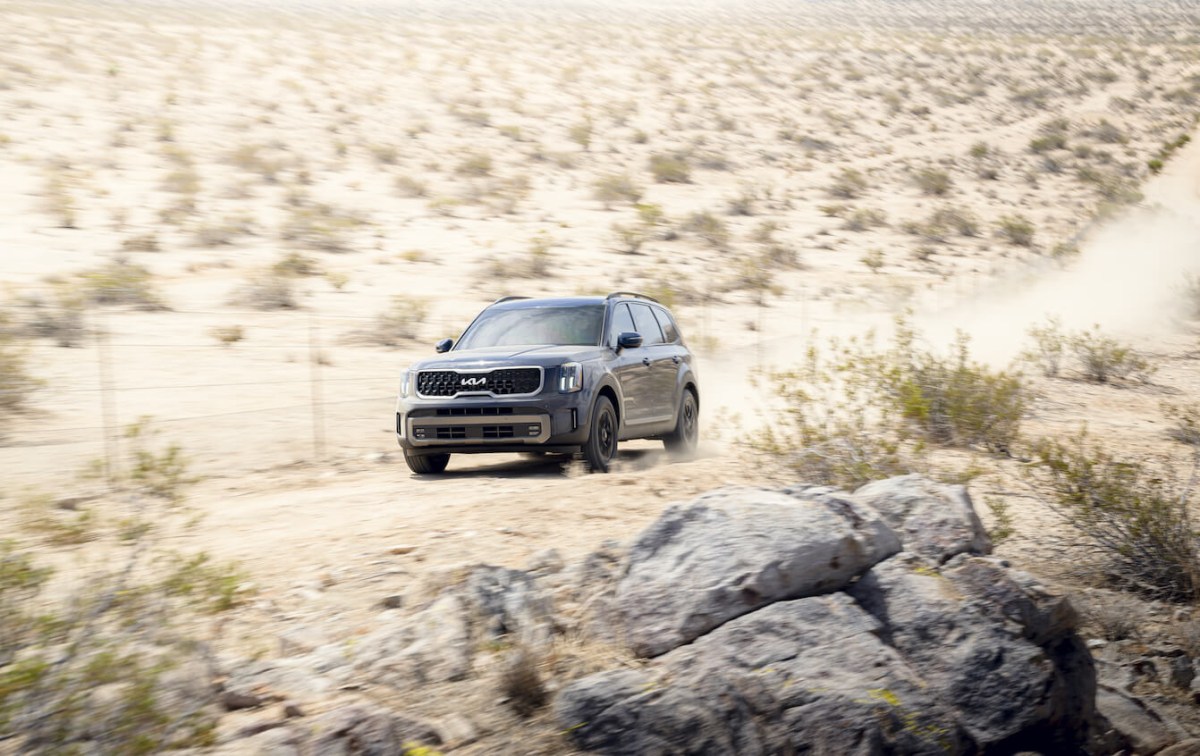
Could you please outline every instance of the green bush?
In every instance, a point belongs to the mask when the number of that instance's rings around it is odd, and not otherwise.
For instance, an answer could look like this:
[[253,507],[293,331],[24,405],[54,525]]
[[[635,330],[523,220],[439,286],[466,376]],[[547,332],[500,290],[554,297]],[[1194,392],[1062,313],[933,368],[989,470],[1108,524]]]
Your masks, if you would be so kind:
[[189,473],[189,461],[179,444],[171,443],[159,451],[149,448],[147,444],[155,433],[151,428],[152,417],[144,416],[137,421],[128,425],[123,435],[129,440],[130,465],[127,479],[134,489],[145,495],[157,497],[176,504],[184,499],[184,490],[198,480]]
[[901,319],[888,349],[877,349],[871,341],[852,340],[844,345],[833,345],[833,358],[824,357],[818,348],[811,347],[801,367],[768,375],[770,387],[780,396],[782,421],[770,425],[754,448],[780,456],[786,464],[808,481],[854,488],[871,479],[918,470],[926,464],[924,456],[930,445],[975,448],[1005,454],[1016,444],[1030,394],[1020,375],[992,370],[970,359],[966,337],[960,336],[947,357],[921,346],[916,333]]
[[203,645],[177,632],[178,619],[218,608],[211,597],[216,585],[206,584],[192,594],[175,594],[137,571],[137,549],[130,548],[116,571],[94,570],[85,587],[62,602],[40,595],[53,574],[9,541],[0,543],[0,732],[15,752],[152,754],[180,748],[198,748],[214,744],[216,694],[206,670]]
[[771,372],[767,378],[772,394],[778,397],[782,409],[751,443],[752,448],[778,458],[802,480],[809,483],[836,486],[850,491],[872,480],[913,472],[916,468],[901,439],[880,424],[873,411],[869,387],[860,380],[842,380],[843,368],[825,359],[817,348],[810,348],[802,365],[789,370]]
[[1030,392],[1019,374],[992,370],[970,359],[968,338],[961,334],[947,357],[917,346],[915,333],[900,323],[893,350],[881,359],[875,358],[875,375],[892,412],[898,417],[910,423],[924,440],[943,446],[976,447],[999,453],[1008,453],[1018,437],[1021,422],[1030,398]]
[[1122,379],[1133,376],[1144,382],[1150,377],[1154,369],[1150,362],[1140,355],[1131,347],[1101,333],[1098,325],[1089,331],[1082,331],[1071,336],[1069,343],[1080,363],[1084,375],[1087,379],[1103,384],[1113,378]]
[[1081,432],[1067,443],[1044,439],[1034,446],[1037,469],[1051,493],[1053,507],[1082,534],[1091,550],[1099,556],[1102,576],[1118,587],[1170,600],[1195,600],[1200,594],[1200,556],[1197,552],[1197,535],[1190,522],[1191,485],[1180,486],[1169,463],[1155,470],[1142,463],[1120,459],[1089,443],[1085,432]]
[[1022,359],[1038,367],[1045,377],[1058,377],[1070,338],[1062,331],[1060,321],[1056,318],[1050,317],[1044,325],[1032,326],[1026,332],[1034,342],[1033,346],[1022,353]]

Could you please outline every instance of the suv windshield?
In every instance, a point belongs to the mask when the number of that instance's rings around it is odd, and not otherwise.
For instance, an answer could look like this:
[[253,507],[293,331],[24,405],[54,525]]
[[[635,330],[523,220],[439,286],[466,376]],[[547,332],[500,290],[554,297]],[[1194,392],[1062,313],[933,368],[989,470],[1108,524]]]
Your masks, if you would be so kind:
[[552,307],[531,307],[485,310],[461,338],[456,349],[471,349],[498,346],[559,345],[575,345],[598,346],[601,341],[604,313],[604,304],[591,305]]

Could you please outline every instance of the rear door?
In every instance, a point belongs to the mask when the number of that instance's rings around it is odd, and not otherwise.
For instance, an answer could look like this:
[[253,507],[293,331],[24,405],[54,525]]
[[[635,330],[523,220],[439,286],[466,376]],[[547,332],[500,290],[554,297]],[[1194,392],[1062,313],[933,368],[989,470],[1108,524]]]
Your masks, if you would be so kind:
[[643,337],[642,364],[649,369],[650,375],[647,387],[647,422],[660,422],[674,417],[676,411],[674,393],[678,368],[672,346],[667,343],[663,332],[649,305],[641,303],[628,303],[635,325]]
[[[640,348],[620,350],[616,355],[613,371],[621,387],[623,407],[621,413],[625,425],[632,426],[647,422],[650,407],[647,400],[650,391],[651,373],[649,365],[642,362],[644,349]],[[610,347],[616,350],[619,334],[626,332],[639,332],[626,303],[619,303],[613,307],[608,338]]]

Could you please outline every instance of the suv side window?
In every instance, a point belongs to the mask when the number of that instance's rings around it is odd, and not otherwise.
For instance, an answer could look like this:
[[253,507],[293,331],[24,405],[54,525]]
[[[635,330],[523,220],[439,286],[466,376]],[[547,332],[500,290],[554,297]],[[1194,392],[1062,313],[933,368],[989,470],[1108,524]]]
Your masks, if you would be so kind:
[[623,303],[619,303],[613,308],[613,312],[611,332],[611,344],[615,347],[619,335],[624,332],[635,332],[638,330],[635,325],[627,305]]
[[643,337],[643,344],[647,346],[664,343],[663,333],[649,306],[630,302],[629,307],[633,314],[634,321],[637,326],[637,330]]
[[651,308],[662,330],[667,343],[678,343],[680,340],[680,335],[677,327],[669,314],[665,311],[658,308]]

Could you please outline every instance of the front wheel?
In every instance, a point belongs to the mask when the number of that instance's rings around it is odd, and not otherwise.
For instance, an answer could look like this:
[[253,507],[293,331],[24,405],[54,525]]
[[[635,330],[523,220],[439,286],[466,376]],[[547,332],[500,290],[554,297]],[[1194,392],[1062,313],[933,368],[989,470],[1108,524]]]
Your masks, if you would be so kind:
[[443,472],[446,468],[450,458],[450,454],[439,454],[419,455],[405,452],[405,461],[412,472],[420,474],[437,474]]
[[685,389],[678,411],[676,428],[664,438],[664,444],[666,448],[672,455],[683,458],[694,456],[698,442],[699,421],[698,416],[698,403],[695,395],[691,389]]
[[589,436],[583,447],[584,461],[592,472],[604,473],[608,472],[610,464],[616,455],[618,440],[618,426],[616,413],[611,402],[607,397],[602,396],[597,399],[592,415]]

